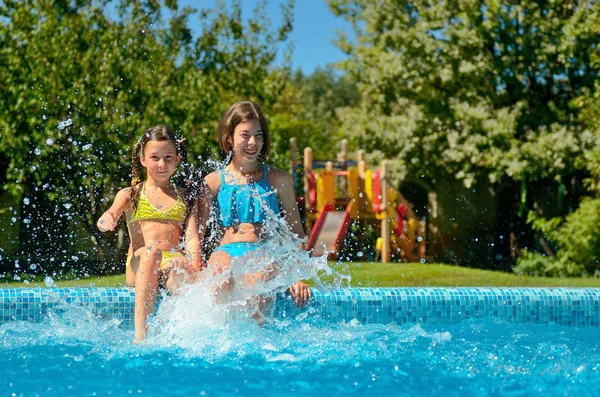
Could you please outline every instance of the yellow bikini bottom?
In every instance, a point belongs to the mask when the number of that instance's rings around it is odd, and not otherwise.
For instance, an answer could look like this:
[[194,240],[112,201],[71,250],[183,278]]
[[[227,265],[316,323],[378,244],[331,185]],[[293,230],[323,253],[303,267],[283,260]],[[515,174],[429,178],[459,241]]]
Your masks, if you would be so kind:
[[[160,270],[164,270],[165,267],[167,262],[171,259],[179,256],[183,257],[183,254],[179,252],[167,251],[161,251],[162,256],[161,259],[160,266]],[[132,256],[128,256],[126,263],[126,266],[129,267],[130,265],[131,260]]]

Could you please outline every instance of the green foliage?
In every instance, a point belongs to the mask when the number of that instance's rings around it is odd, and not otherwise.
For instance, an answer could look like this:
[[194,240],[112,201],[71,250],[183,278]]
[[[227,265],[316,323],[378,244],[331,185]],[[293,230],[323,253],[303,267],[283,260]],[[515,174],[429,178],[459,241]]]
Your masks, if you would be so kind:
[[555,257],[543,255],[526,250],[519,259],[515,271],[526,274],[549,276],[600,276],[600,199],[584,198],[578,209],[567,216],[563,223],[559,217],[548,220],[536,217],[530,214],[529,218],[533,225],[534,229],[540,231],[544,236],[555,244],[558,249]]
[[348,52],[350,58],[341,64],[342,70],[357,79],[362,101],[359,106],[348,108],[342,115],[344,129],[358,145],[372,150],[381,149],[387,157],[395,158],[399,177],[409,174],[425,175],[429,181],[445,175],[461,179],[468,188],[478,179],[489,179],[493,184],[508,180],[534,180],[560,178],[583,168],[583,154],[590,144],[587,132],[572,120],[578,110],[569,104],[572,99],[593,88],[598,76],[597,71],[588,67],[593,50],[600,36],[590,28],[591,16],[588,11],[592,2],[584,1],[576,5],[568,1],[503,3],[496,1],[423,1],[385,0],[374,2],[363,0],[329,0],[332,10],[352,22],[357,37],[354,43],[340,37],[339,46]]
[[[600,192],[600,91],[600,84],[597,80],[593,88],[584,90],[582,95],[574,100],[573,104],[581,109],[579,116],[579,120],[592,132],[592,136],[590,137],[592,149],[587,151],[584,155],[586,164],[591,173],[591,177],[585,180],[589,187],[596,192]],[[596,34],[600,34],[600,3],[598,3],[592,8],[590,21],[592,22],[591,28]],[[595,70],[600,71],[600,49],[597,45],[590,58],[591,65]]]
[[296,97],[297,105],[297,111],[294,115],[297,124],[304,124],[303,133],[298,137],[299,147],[311,146],[315,159],[336,159],[336,155],[339,151],[339,142],[345,137],[340,132],[341,118],[337,115],[337,110],[346,107],[356,105],[360,98],[355,83],[347,76],[339,74],[331,68],[322,69],[318,67],[310,74],[305,75],[299,70],[292,77],[292,83]]
[[[174,1],[157,2],[140,0],[102,1],[83,0],[75,2],[32,1],[4,2],[0,8],[0,151],[7,164],[5,189],[22,201],[21,217],[26,223],[20,241],[22,250],[42,256],[41,247],[48,242],[48,250],[63,256],[72,256],[73,236],[84,234],[93,244],[101,260],[115,264],[119,253],[114,249],[115,237],[103,235],[96,230],[95,221],[107,208],[118,189],[129,184],[130,150],[142,131],[155,124],[168,124],[187,137],[193,153],[205,157],[219,154],[214,131],[220,116],[232,102],[250,98],[261,103],[268,114],[287,81],[273,65],[279,43],[285,40],[290,29],[291,4],[284,5],[284,16],[281,29],[269,30],[262,3],[251,18],[242,17],[240,3],[235,1],[229,9],[220,1],[214,9],[203,9],[199,15],[202,28],[198,37],[193,38],[187,20],[195,14],[191,8],[179,9]],[[107,10],[117,11],[118,17],[110,18]]]

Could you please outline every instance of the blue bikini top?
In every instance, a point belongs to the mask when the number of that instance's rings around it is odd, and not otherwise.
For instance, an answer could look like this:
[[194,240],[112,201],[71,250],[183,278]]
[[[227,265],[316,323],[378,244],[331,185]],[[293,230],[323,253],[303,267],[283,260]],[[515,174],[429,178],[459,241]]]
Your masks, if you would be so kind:
[[225,181],[225,169],[221,170],[221,184],[216,199],[217,203],[217,207],[220,213],[219,219],[221,226],[228,227],[233,225],[242,223],[263,224],[267,218],[267,213],[266,208],[270,209],[275,215],[279,215],[281,211],[279,206],[279,202],[275,192],[267,180],[268,169],[265,164],[263,170],[264,176],[261,181],[245,184],[236,183],[230,184]]

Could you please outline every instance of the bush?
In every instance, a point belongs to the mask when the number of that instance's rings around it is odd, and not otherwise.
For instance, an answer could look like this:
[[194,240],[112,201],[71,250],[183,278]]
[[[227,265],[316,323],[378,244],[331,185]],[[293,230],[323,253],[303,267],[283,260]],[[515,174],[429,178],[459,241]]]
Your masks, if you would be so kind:
[[518,261],[515,271],[521,273],[544,276],[600,276],[600,200],[588,197],[583,199],[578,209],[569,215],[557,228],[553,226],[558,224],[556,219],[545,220],[529,216],[534,229],[543,232],[546,238],[552,241],[558,249],[555,257],[544,256],[538,253],[524,251]]

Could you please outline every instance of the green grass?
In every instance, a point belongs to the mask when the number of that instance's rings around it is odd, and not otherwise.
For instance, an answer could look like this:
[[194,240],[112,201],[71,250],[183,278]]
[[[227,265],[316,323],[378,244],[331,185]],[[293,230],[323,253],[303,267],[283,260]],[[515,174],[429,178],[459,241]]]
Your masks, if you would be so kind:
[[[125,275],[116,275],[97,277],[93,277],[81,279],[63,280],[55,280],[55,287],[122,287],[126,286]],[[44,276],[21,276],[22,281],[18,282],[9,282],[4,279],[0,280],[0,288],[15,288],[24,287],[28,288],[47,287],[44,282]]]
[[502,272],[469,268],[442,264],[398,263],[349,263],[335,266],[339,267],[348,266],[352,279],[350,284],[354,287],[397,287],[420,286],[431,287],[435,286],[444,287],[461,287],[478,286],[501,287],[600,287],[600,278],[556,278],[525,276]]
[[[344,273],[348,269],[352,277],[351,283],[352,287],[397,287],[420,286],[431,287],[435,286],[444,287],[459,287],[478,286],[501,287],[600,287],[600,278],[553,278],[525,276],[495,271],[475,269],[441,264],[425,264],[411,263],[407,264],[393,263],[345,263],[331,265]],[[125,275],[117,275],[76,280],[56,281],[56,287],[120,287],[125,286]],[[29,278],[29,284],[0,281],[0,288],[7,287],[45,287],[42,276],[35,278]]]

